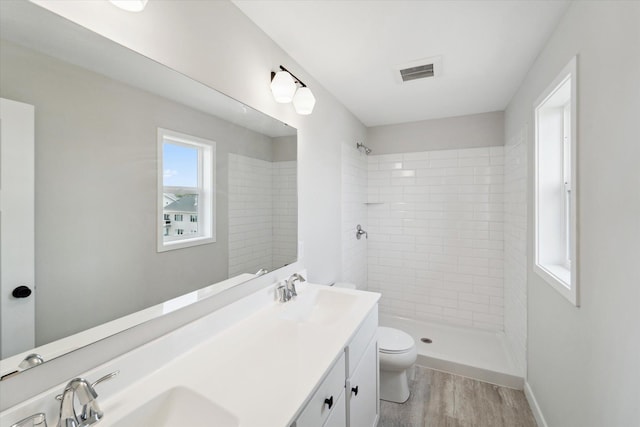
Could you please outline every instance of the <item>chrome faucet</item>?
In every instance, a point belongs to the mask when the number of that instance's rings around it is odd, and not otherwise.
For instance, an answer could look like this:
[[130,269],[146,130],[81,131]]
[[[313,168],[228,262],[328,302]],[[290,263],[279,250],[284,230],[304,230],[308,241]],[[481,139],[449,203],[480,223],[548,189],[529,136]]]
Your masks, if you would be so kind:
[[[101,378],[92,384],[82,378],[76,378],[71,380],[64,389],[63,394],[55,398],[61,400],[60,409],[60,418],[58,423],[58,427],[88,427],[100,421],[104,414],[100,408],[96,399],[98,396],[95,390],[96,385],[117,375],[120,371],[116,371]],[[76,414],[74,406],[76,395],[82,408],[81,415]]]
[[284,285],[278,286],[279,298],[279,302],[286,302],[297,296],[297,290],[296,292],[295,282],[297,281],[301,283],[306,281],[304,277],[298,273],[294,273],[285,281]]

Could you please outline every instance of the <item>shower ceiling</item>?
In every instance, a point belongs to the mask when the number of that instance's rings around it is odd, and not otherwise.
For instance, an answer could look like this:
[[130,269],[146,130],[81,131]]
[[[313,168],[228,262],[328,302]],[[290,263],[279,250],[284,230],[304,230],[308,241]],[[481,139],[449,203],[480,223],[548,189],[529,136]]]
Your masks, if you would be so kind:
[[[237,6],[311,75],[335,96],[366,125],[370,126],[504,110],[542,47],[551,34],[569,3],[563,0],[545,1],[431,1],[375,0],[365,1],[289,0],[232,0]],[[399,66],[425,58],[442,57],[442,71],[439,76],[401,83],[397,75]]]

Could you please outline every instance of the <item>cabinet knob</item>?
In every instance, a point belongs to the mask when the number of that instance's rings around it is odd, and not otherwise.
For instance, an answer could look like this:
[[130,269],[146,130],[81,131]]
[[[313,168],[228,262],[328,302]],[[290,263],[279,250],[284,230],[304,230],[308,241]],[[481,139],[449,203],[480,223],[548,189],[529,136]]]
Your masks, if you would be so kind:
[[358,395],[359,386],[356,386],[351,388],[351,392],[356,396]]
[[330,398],[326,398],[324,401],[324,402],[328,407],[328,409],[331,409],[333,405],[333,396],[330,396]]

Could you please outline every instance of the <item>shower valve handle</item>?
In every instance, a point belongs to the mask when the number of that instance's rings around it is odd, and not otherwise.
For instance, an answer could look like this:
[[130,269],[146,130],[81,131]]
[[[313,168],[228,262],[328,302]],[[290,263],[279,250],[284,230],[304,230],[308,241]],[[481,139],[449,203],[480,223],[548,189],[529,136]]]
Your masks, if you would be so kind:
[[359,241],[361,238],[363,234],[367,240],[368,238],[368,233],[362,229],[361,225],[359,223],[357,226],[356,237]]

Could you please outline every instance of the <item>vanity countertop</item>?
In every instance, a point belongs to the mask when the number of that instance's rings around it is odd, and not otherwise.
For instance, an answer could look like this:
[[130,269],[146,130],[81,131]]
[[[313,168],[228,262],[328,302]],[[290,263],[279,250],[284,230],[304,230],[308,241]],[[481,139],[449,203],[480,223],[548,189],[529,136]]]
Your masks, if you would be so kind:
[[321,319],[317,322],[301,322],[287,318],[300,302],[295,300],[285,303],[271,303],[182,354],[156,371],[137,380],[124,389],[105,398],[100,402],[106,415],[100,424],[107,427],[153,398],[174,387],[186,387],[227,410],[238,418],[240,426],[286,427],[292,423],[325,374],[340,354],[363,320],[378,302],[380,295],[376,293],[330,288],[305,283],[298,286],[299,299],[303,300],[315,292],[336,292],[353,296],[354,303],[342,310],[338,319]]

